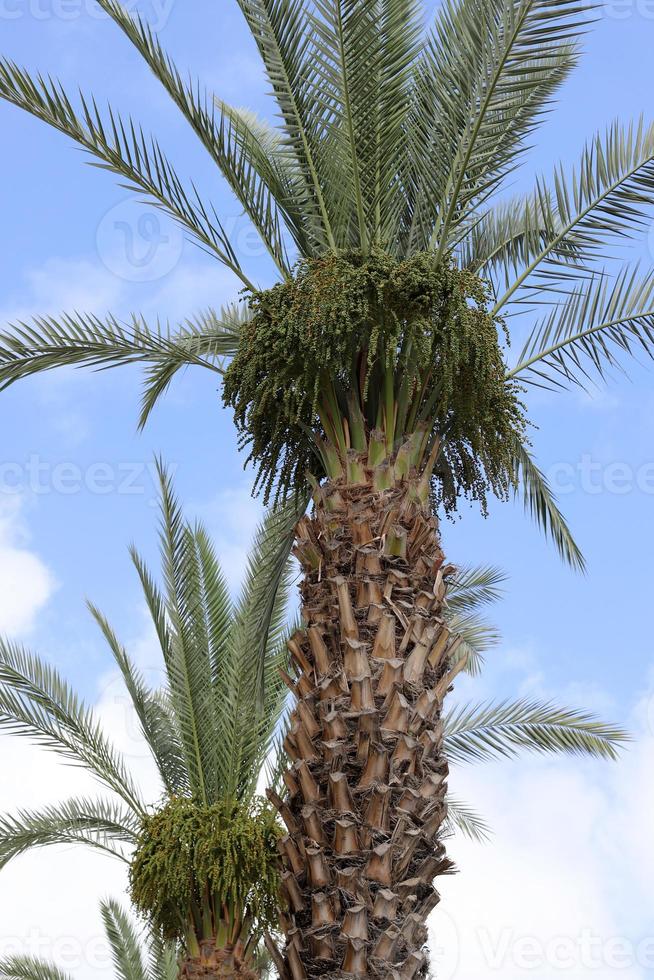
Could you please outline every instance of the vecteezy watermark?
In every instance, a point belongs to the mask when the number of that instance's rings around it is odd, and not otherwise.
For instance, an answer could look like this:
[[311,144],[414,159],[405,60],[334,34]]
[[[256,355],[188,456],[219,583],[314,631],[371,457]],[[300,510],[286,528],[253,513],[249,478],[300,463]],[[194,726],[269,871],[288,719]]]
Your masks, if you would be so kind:
[[[70,22],[86,16],[96,20],[109,20],[109,14],[100,7],[96,0],[0,0],[0,20],[15,20],[23,18],[29,18],[40,21],[55,20]],[[161,31],[167,25],[175,0],[121,0],[123,8],[128,12],[138,12],[148,24],[153,32]]]
[[545,470],[545,475],[552,489],[557,496],[581,492],[590,495],[609,494],[623,496],[635,493],[654,495],[654,461],[646,461],[638,465],[619,460],[601,461],[594,459],[591,454],[584,454],[575,462],[559,462],[551,465]]
[[498,932],[482,929],[477,932],[477,940],[482,958],[487,968],[505,975],[512,970],[532,971],[545,969],[564,972],[571,971],[578,975],[579,970],[632,970],[637,968],[646,971],[654,969],[654,936],[645,937],[637,941],[623,936],[603,936],[590,929],[584,929],[577,935],[556,935],[545,938],[519,934],[509,927]]
[[70,461],[53,463],[33,453],[24,462],[12,461],[0,461],[0,494],[12,495],[27,492],[40,496],[54,495],[73,496],[84,492],[94,495],[108,496],[113,495],[149,495],[153,505],[157,498],[158,476],[154,462],[134,461],[108,462],[96,461],[83,466]]
[[67,971],[74,972],[85,967],[97,970],[108,970],[112,963],[111,952],[106,937],[102,935],[93,936],[84,941],[71,935],[52,936],[45,934],[38,929],[32,928],[18,938],[4,935],[0,937],[0,960],[27,954],[36,958],[56,962]]
[[153,205],[148,205],[133,199],[126,199],[113,207],[104,215],[97,229],[96,244],[98,255],[107,269],[119,278],[131,282],[150,282],[161,279],[170,274],[180,261],[184,246],[184,235],[180,226],[170,217]]
[[455,980],[459,964],[460,949],[458,928],[452,917],[439,906],[434,912],[429,921],[429,938],[428,943],[430,967],[430,975],[441,980]]
[[625,20],[635,17],[647,20],[654,20],[654,0],[606,0],[600,9],[601,16],[613,20]]

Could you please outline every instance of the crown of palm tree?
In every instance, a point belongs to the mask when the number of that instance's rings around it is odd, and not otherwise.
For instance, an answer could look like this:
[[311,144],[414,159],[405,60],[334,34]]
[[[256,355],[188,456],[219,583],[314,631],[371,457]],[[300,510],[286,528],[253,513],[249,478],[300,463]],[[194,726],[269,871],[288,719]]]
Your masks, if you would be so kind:
[[[530,136],[578,60],[580,39],[593,17],[593,8],[572,0],[446,0],[426,30],[419,2],[409,0],[237,0],[260,52],[278,114],[275,125],[233,107],[184,77],[143,19],[130,15],[116,0],[97,0],[147,61],[210,155],[262,239],[282,280],[291,279],[297,258],[314,259],[339,250],[381,248],[399,262],[425,252],[489,280],[493,293],[490,315],[524,314],[533,325],[522,351],[506,371],[506,382],[565,387],[600,377],[632,355],[654,350],[654,275],[628,266],[615,277],[607,267],[615,248],[636,236],[654,199],[654,127],[615,124],[589,141],[571,174],[558,167],[550,180],[539,178],[531,192],[508,201],[501,196],[506,176],[522,163]],[[104,366],[137,361],[148,363],[142,422],[181,366],[200,364],[220,373],[237,348],[246,310],[234,306],[218,312],[207,310],[177,328],[77,313],[20,324],[0,338],[0,382],[6,385],[29,374],[72,362]],[[187,188],[154,138],[110,108],[103,114],[93,99],[81,98],[76,107],[58,82],[35,76],[6,60],[0,63],[0,95],[81,143],[100,166],[174,217],[199,245],[227,267],[253,295],[258,291],[213,207]],[[525,505],[569,562],[583,568],[583,559],[543,477],[525,445],[515,443],[514,467],[523,487]]]

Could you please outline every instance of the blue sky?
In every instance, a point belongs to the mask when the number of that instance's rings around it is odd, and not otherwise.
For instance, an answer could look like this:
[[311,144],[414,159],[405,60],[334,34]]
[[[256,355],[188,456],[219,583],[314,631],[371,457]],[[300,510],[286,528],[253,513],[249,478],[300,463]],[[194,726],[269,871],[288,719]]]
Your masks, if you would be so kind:
[[[135,370],[103,373],[63,372],[26,382],[0,396],[0,627],[50,656],[92,700],[102,696],[110,663],[82,606],[88,595],[109,613],[122,636],[136,645],[148,667],[152,651],[126,549],[132,539],[151,557],[156,547],[152,455],[160,452],[175,470],[178,490],[189,513],[205,518],[235,582],[260,508],[247,493],[252,474],[243,472],[229,415],[221,408],[215,375],[195,370],[178,379],[143,434],[136,433],[140,373]],[[566,785],[567,770],[523,769],[523,818],[510,813],[490,777],[479,777],[478,792],[495,810],[507,849],[529,820],[529,788],[560,777],[573,809],[638,776],[652,732],[651,556],[654,543],[654,376],[647,365],[629,365],[630,379],[617,376],[591,398],[577,394],[529,394],[537,458],[560,491],[560,501],[589,563],[586,578],[568,571],[517,506],[494,504],[486,521],[470,508],[443,528],[446,549],[453,562],[492,562],[508,573],[507,596],[494,613],[505,639],[481,682],[465,684],[471,697],[536,694],[587,704],[637,729],[637,747],[619,775],[587,766]],[[63,137],[4,103],[0,108],[0,207],[4,231],[0,241],[0,322],[71,309],[177,319],[234,297],[240,285],[146,205],[133,204],[109,175],[84,165],[83,154]],[[0,51],[23,65],[58,76],[73,93],[78,85],[153,129],[182,176],[192,176],[217,208],[258,281],[269,282],[271,272],[217,172],[129,44],[90,0],[0,0]],[[559,106],[537,135],[525,174],[514,181],[518,188],[559,160],[573,165],[586,139],[613,120],[651,114],[651,53],[654,40],[654,0],[613,0],[599,14],[578,73],[562,89]],[[232,0],[145,0],[137,5],[183,70],[189,68],[226,101],[270,112],[255,52]],[[654,262],[654,225],[633,252],[647,264]],[[581,850],[593,834],[577,827]],[[593,894],[610,885],[600,873]],[[636,893],[638,884],[627,878],[624,889]],[[626,974],[640,979],[651,970]]]

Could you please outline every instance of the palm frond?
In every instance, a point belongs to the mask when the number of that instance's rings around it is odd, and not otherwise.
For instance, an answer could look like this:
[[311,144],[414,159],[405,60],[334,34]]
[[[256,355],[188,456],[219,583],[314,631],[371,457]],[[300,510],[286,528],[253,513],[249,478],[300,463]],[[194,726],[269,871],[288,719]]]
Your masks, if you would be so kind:
[[573,568],[581,572],[585,571],[586,563],[582,553],[575,541],[565,519],[559,510],[547,480],[534,461],[530,453],[523,444],[516,446],[516,470],[522,493],[524,506],[547,537],[553,541],[562,559]]
[[490,565],[464,566],[458,569],[448,589],[447,596],[448,611],[463,614],[469,613],[480,607],[499,601],[503,594],[502,586],[507,579],[506,573],[497,567]]
[[588,24],[589,7],[574,0],[553,3],[549,0],[453,0],[440,8],[417,73],[416,95],[422,118],[408,135],[417,144],[413,152],[418,174],[409,243],[409,250],[437,247],[439,256],[445,254],[456,241],[456,228],[494,191],[525,148],[526,139],[552,101],[553,95],[576,62],[575,42]]
[[28,376],[61,367],[74,365],[101,369],[112,368],[136,363],[150,365],[146,378],[140,424],[144,425],[155,404],[180,369],[189,366],[200,366],[222,374],[224,360],[235,352],[243,316],[232,309],[224,308],[219,314],[209,310],[173,333],[159,325],[154,330],[141,318],[135,316],[130,324],[122,323],[110,315],[103,318],[85,313],[63,314],[58,317],[38,317],[29,323],[21,322],[0,333],[0,390]]
[[87,768],[105,785],[117,794],[137,813],[145,812],[139,791],[122,757],[103,731],[92,710],[83,703],[56,671],[33,654],[16,644],[0,639],[0,727],[9,733],[28,737],[31,741],[50,749],[72,762]]
[[285,704],[287,691],[279,671],[287,666],[288,600],[292,569],[290,557],[295,525],[306,508],[307,500],[293,498],[267,513],[255,536],[249,555],[245,579],[236,609],[230,652],[222,680],[232,711],[229,745],[231,769],[239,781],[239,792],[250,792],[257,773],[263,764],[273,744],[273,736]]
[[145,378],[139,426],[144,427],[153,409],[161,397],[168,389],[175,375],[182,369],[190,365],[198,364],[222,374],[224,361],[237,351],[240,331],[250,314],[245,306],[234,305],[222,307],[219,314],[210,309],[187,320],[183,328],[176,333],[172,339],[173,349],[167,355],[155,360],[151,359]]
[[[492,282],[496,296],[508,288],[512,281],[560,234],[561,224],[558,213],[553,205],[551,191],[538,179],[533,191],[490,208],[471,221],[470,227],[457,245],[456,256],[461,266],[484,276]],[[559,272],[562,286],[569,277],[578,280],[576,261],[580,253],[572,243],[563,238],[554,249],[553,255],[559,263]]]
[[260,664],[256,680],[256,700],[260,707],[264,705],[265,687],[263,674],[264,652],[277,646],[285,630],[291,570],[290,555],[294,539],[296,524],[306,510],[308,503],[307,497],[292,498],[268,511],[257,530],[249,553],[245,578],[236,611],[236,620],[249,638],[260,649],[260,655],[257,659]]
[[445,826],[446,831],[454,833],[459,832],[469,839],[479,843],[485,843],[490,839],[491,833],[489,826],[484,819],[466,804],[455,798],[448,796],[447,803],[447,818]]
[[314,31],[305,0],[237,0],[259,51],[273,95],[279,108],[283,126],[283,145],[299,175],[301,183],[296,193],[304,203],[307,228],[315,255],[337,246],[325,194],[331,191],[340,195],[338,184],[326,185],[321,168],[325,155],[320,145],[321,128],[321,108],[315,109],[315,89],[312,78],[312,59],[314,55]]
[[284,231],[287,223],[300,238],[302,234],[302,203],[293,200],[293,181],[288,172],[287,160],[280,151],[279,141],[260,140],[260,127],[252,126],[244,115],[202,92],[199,83],[191,79],[186,82],[170,56],[165,52],[155,34],[140,16],[130,14],[117,0],[98,0],[99,4],[118,25],[135,46],[185,117],[200,140],[220,169],[282,274],[289,275],[289,265],[284,242]]
[[604,274],[587,280],[567,300],[555,306],[549,315],[534,327],[518,359],[518,363],[506,376],[540,386],[561,387],[576,385],[583,387],[595,374],[604,381],[610,368],[620,367],[624,357],[634,357],[641,353],[650,359],[654,358],[654,272],[641,277],[637,267],[624,267],[613,284]]
[[213,798],[218,776],[217,769],[218,747],[215,705],[212,690],[212,666],[209,652],[208,627],[202,601],[202,575],[195,538],[192,530],[185,521],[174,493],[170,476],[159,459],[157,465],[160,487],[160,544],[165,585],[165,615],[169,624],[168,639],[164,648],[170,695],[186,759],[186,765],[192,791],[206,803]]
[[266,788],[280,796],[284,796],[285,788],[283,777],[289,766],[290,761],[283,744],[288,730],[289,713],[287,712],[283,717],[279,726],[273,737],[268,755],[265,761],[263,772],[265,773],[265,784]]
[[104,636],[120,671],[138,720],[141,731],[155,761],[167,793],[172,796],[187,795],[190,789],[183,751],[176,728],[160,697],[147,686],[142,675],[130,658],[105,617],[93,603],[88,603],[88,607]]
[[564,708],[550,701],[523,700],[463,706],[450,712],[445,718],[445,752],[453,763],[483,762],[499,758],[512,758],[527,750],[542,754],[572,754],[614,760],[618,757],[619,750],[629,739],[626,733],[618,727],[604,723],[591,713]]
[[148,138],[131,119],[125,120],[109,107],[105,121],[94,100],[87,100],[80,95],[78,112],[60,83],[40,76],[33,78],[26,71],[7,59],[0,61],[0,97],[38,118],[71,138],[99,161],[93,165],[119,175],[122,186],[131,191],[146,193],[154,205],[170,215],[187,230],[200,246],[208,251],[235,274],[248,289],[255,289],[242,270],[236,254],[214,209],[205,205],[195,191],[189,194],[154,138]]
[[459,644],[454,658],[455,662],[465,658],[465,670],[473,676],[479,675],[484,662],[484,655],[500,643],[501,635],[497,628],[477,613],[471,612],[466,614],[448,611],[446,618],[447,625],[453,634],[458,638]]
[[35,811],[21,810],[14,815],[0,815],[0,868],[19,855],[31,849],[58,844],[81,843],[127,861],[128,848],[135,844],[140,825],[133,812],[112,801],[98,799],[75,798]]
[[654,124],[646,127],[642,121],[625,127],[615,122],[605,134],[597,134],[584,149],[578,166],[568,178],[561,166],[556,169],[550,190],[542,184],[541,197],[544,206],[549,202],[551,213],[547,221],[548,227],[555,229],[497,300],[494,312],[502,311],[510,303],[531,302],[535,290],[549,290],[558,288],[561,271],[561,252],[574,251],[579,269],[588,274],[597,262],[612,257],[606,246],[624,242],[643,229],[654,202]]
[[10,956],[0,960],[0,980],[73,980],[72,975],[61,969],[55,964],[33,956]]
[[130,918],[117,902],[111,900],[101,902],[101,914],[111,953],[115,974],[118,980],[149,980],[142,949],[142,937]]
[[422,28],[419,5],[413,0],[390,0],[381,6],[376,0],[316,0],[313,21],[316,36],[313,59],[314,102],[321,108],[324,129],[323,140],[330,147],[330,184],[342,189],[337,225],[341,247],[359,247],[365,252],[371,242],[387,241],[394,230],[400,213],[403,190],[397,175],[405,155],[405,122],[410,106],[414,66],[418,53],[418,42]]
[[164,942],[159,936],[155,935],[151,938],[148,965],[148,980],[178,980],[179,970],[178,952],[172,943]]

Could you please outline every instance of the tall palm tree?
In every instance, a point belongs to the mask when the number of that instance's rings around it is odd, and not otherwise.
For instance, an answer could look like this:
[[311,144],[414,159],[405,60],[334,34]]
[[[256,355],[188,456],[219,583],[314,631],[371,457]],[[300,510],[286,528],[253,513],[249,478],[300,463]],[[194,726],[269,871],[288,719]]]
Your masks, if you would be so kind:
[[[100,910],[108,948],[111,954],[116,980],[176,980],[178,973],[177,951],[174,945],[162,943],[156,934],[145,944],[140,930],[121,906],[113,900],[101,901]],[[70,975],[53,963],[39,957],[14,955],[0,960],[0,980],[71,980]]]
[[[580,385],[635,353],[654,350],[654,275],[628,267],[612,275],[612,251],[635,235],[654,200],[654,126],[615,124],[589,142],[569,177],[561,168],[518,198],[502,198],[503,181],[523,160],[529,137],[575,65],[591,12],[575,0],[445,0],[427,29],[418,0],[237,0],[263,60],[278,117],[275,125],[226,104],[180,72],[147,25],[113,0],[97,0],[149,64],[215,162],[264,243],[280,277],[277,286],[261,291],[242,264],[214,208],[187,188],[156,141],[111,108],[103,115],[94,99],[73,100],[58,83],[0,62],[0,95],[74,139],[102,166],[173,217],[246,288],[247,303],[217,313],[207,310],[172,332],[79,313],[17,325],[1,339],[0,381],[5,384],[61,364],[148,363],[142,422],[181,366],[198,363],[225,374],[224,393],[266,495],[313,490],[313,511],[298,522],[296,552],[303,570],[303,626],[291,639],[296,705],[285,747],[291,759],[284,798],[274,798],[289,830],[284,848],[286,968],[295,980],[321,974],[415,978],[426,975],[423,920],[439,898],[431,881],[451,869],[442,844],[448,765],[444,744],[443,701],[469,658],[445,621],[446,595],[455,573],[441,550],[437,513],[454,511],[460,498],[506,497],[521,486],[526,505],[569,563],[582,568],[583,559],[528,448],[523,385]],[[523,313],[532,329],[519,357],[511,361],[503,341],[508,318]]]
[[184,954],[183,975],[190,979],[203,974],[254,979],[253,965],[264,929],[277,927],[278,829],[274,811],[255,794],[261,769],[273,750],[287,692],[278,671],[287,664],[286,623],[290,568],[283,511],[268,517],[256,535],[241,595],[235,605],[205,529],[185,523],[167,474],[160,464],[162,590],[135,549],[132,556],[162,653],[165,685],[153,690],[119,641],[107,620],[93,604],[89,607],[106,640],[126,688],[142,734],[160,777],[162,796],[154,808],[146,804],[136,778],[95,715],[58,673],[35,655],[8,641],[0,640],[0,729],[26,736],[93,774],[109,794],[100,798],[73,798],[35,812],[24,811],[0,819],[0,867],[29,848],[65,842],[84,843],[129,862],[132,901],[162,939],[180,944]]

